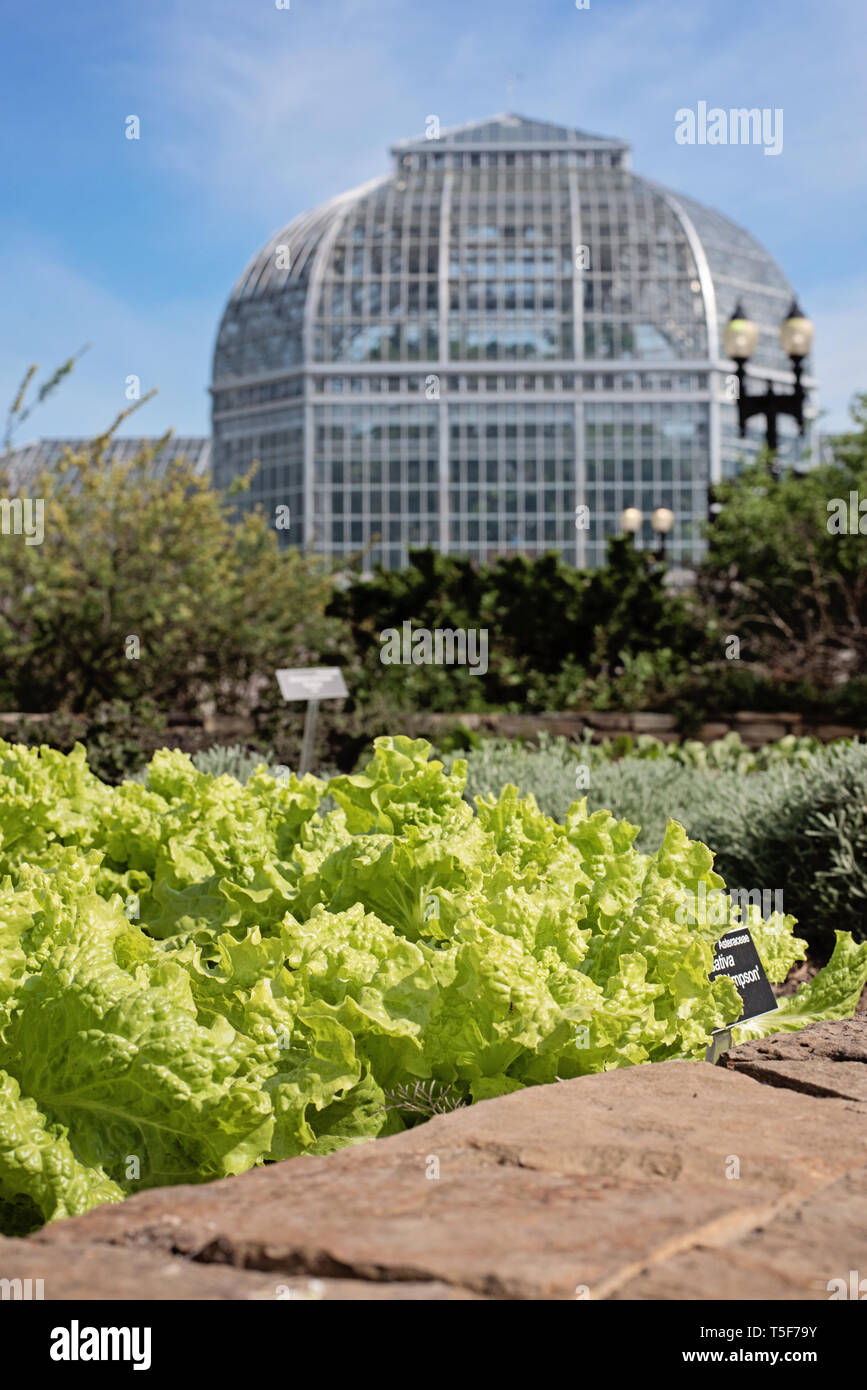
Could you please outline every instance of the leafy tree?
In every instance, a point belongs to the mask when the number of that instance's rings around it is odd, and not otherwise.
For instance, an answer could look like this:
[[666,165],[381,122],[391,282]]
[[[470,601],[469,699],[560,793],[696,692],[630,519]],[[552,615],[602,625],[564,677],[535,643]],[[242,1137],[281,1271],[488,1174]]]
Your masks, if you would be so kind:
[[722,509],[709,533],[709,551],[701,569],[700,591],[706,603],[718,612],[728,631],[740,637],[742,660],[764,662],[777,679],[801,679],[825,689],[867,669],[867,536],[834,530],[834,499],[841,499],[849,509],[850,492],[867,499],[867,395],[859,395],[851,408],[855,430],[831,440],[832,461],[800,475],[785,471],[775,483],[762,461],[715,490]]
[[28,393],[38,370],[38,364],[33,364],[27,369],[17,392],[10,406],[3,435],[2,449],[4,453],[12,449],[14,432],[30,415],[34,410],[53,394],[61,383],[74,369],[76,361],[88,349],[87,344],[76,353],[59,366],[37,389],[34,401],[27,401]]
[[[151,466],[168,435],[127,463],[110,458],[113,433],[130,412],[122,413],[107,432],[29,485],[32,496],[44,500],[44,540],[30,545],[23,534],[0,535],[0,692],[7,708],[39,712],[63,708],[86,712],[108,700],[139,701],[145,697],[164,710],[194,708],[207,698],[228,712],[247,702],[257,682],[272,681],[277,666],[308,664],[337,636],[337,623],[325,616],[332,583],[322,564],[292,548],[279,551],[275,534],[260,512],[233,515],[233,499],[217,492],[183,459],[158,473]],[[0,485],[9,498],[15,480],[6,475]],[[0,460],[8,476],[10,459]]]

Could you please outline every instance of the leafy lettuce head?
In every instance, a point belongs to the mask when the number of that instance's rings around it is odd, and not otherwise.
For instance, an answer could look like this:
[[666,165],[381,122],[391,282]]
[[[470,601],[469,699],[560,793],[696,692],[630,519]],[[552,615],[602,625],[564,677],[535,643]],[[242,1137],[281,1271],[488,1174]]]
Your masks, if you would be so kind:
[[[577,800],[560,826],[513,786],[468,805],[460,761],[447,773],[423,740],[380,738],[364,771],[328,782],[255,774],[246,784],[202,773],[179,751],[156,754],[144,782],[107,788],[89,773],[83,754],[0,746],[0,1229],[17,1232],[157,1184],[204,1181],[305,1152],[323,1153],[413,1124],[418,1087],[458,1105],[533,1084],[673,1057],[703,1058],[711,1033],[738,1018],[741,1000],[729,979],[708,980],[718,928],[700,924],[684,905],[722,886],[710,852],[671,821],[653,855],[635,849],[637,828]],[[852,1012],[867,975],[867,948],[842,935],[830,967],[768,1017],[743,1026],[748,1036]],[[780,980],[804,951],[789,917],[749,920],[770,978]]]

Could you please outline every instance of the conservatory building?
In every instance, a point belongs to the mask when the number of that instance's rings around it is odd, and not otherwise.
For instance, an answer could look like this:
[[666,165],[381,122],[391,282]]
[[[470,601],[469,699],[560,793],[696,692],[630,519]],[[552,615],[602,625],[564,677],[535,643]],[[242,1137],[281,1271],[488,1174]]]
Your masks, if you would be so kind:
[[[794,293],[783,272],[751,235],[722,215],[632,172],[627,143],[508,114],[396,145],[391,172],[290,221],[251,261],[233,290],[218,331],[213,368],[213,471],[218,488],[259,462],[245,505],[257,505],[279,520],[285,540],[337,559],[364,552],[364,565],[402,566],[410,549],[426,546],[484,561],[504,553],[537,554],[553,550],[578,567],[598,565],[626,507],[638,507],[645,517],[639,541],[651,545],[650,514],[659,505],[675,513],[668,552],[683,565],[700,555],[709,484],[736,472],[763,439],[763,421],[752,419],[746,439],[739,439],[732,363],[721,356],[722,331],[738,300],[760,329],[751,374],[788,390],[791,366],[777,338]],[[793,462],[810,455],[812,424],[804,440],[783,420],[780,457]]]

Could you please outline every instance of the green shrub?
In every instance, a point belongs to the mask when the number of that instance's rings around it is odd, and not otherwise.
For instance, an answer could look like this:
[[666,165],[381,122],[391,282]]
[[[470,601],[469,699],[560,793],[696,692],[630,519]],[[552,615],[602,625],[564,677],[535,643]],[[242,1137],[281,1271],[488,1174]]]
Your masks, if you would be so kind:
[[[666,699],[695,661],[715,654],[716,648],[686,599],[668,592],[662,570],[648,565],[646,557],[626,537],[610,538],[606,565],[594,571],[579,571],[551,552],[538,557],[502,556],[486,566],[428,549],[410,552],[410,565],[398,572],[376,568],[373,576],[336,589],[327,612],[349,626],[354,653],[351,694],[363,704],[378,690],[418,708],[458,714],[494,708],[513,709],[642,707]],[[486,670],[472,671],[462,664],[382,664],[380,634],[408,623],[415,629],[482,629],[490,633]]]
[[718,869],[728,882],[783,889],[786,910],[797,915],[806,939],[824,951],[832,945],[834,929],[850,930],[857,941],[867,938],[867,744],[850,744],[826,748],[810,760],[805,768],[785,762],[744,780],[729,775],[720,778],[706,804],[697,796],[686,822],[690,834],[700,836],[716,851]]
[[150,699],[145,698],[132,704],[122,699],[100,702],[85,715],[76,715],[60,710],[40,719],[23,717],[14,723],[10,735],[16,742],[30,747],[49,746],[68,754],[77,743],[84,743],[90,768],[105,781],[116,782],[137,774],[156,750],[171,740],[164,716]]
[[194,754],[191,761],[197,770],[215,777],[229,774],[244,785],[260,766],[272,776],[278,775],[276,769],[264,754],[250,750],[242,744],[226,745],[215,744],[210,747]]
[[[547,738],[543,733],[537,745],[526,745],[516,741],[495,738],[484,740],[478,748],[471,749],[466,753],[467,772],[466,799],[471,802],[479,795],[498,796],[505,785],[515,785],[523,795],[533,794],[542,812],[563,824],[569,806],[584,794],[577,786],[576,780],[579,764],[575,747],[564,738]],[[454,762],[454,757],[445,757],[446,766]]]
[[[590,810],[615,808],[613,813],[640,828],[636,843],[640,849],[664,834],[667,822],[672,818],[689,827],[698,808],[716,795],[719,782],[718,774],[687,767],[670,758],[653,761],[630,758],[613,763],[601,764],[591,770],[591,782],[586,793]],[[716,851],[716,843],[710,842],[710,848]]]
[[[259,676],[280,666],[311,664],[343,638],[340,624],[324,616],[333,585],[323,561],[292,546],[280,550],[273,522],[261,510],[236,513],[236,495],[247,484],[240,481],[225,495],[187,461],[176,457],[166,469],[152,467],[157,446],[148,445],[126,463],[112,455],[112,430],[68,453],[64,460],[32,481],[46,505],[43,544],[0,546],[0,700],[7,709],[47,713],[58,707],[89,715],[101,703],[153,701],[161,710],[193,711],[208,698],[223,712],[246,708]],[[0,457],[0,490],[10,484]]]
[[776,483],[769,480],[766,459],[741,470],[738,476],[714,486],[715,499],[723,504],[708,534],[709,549],[699,570],[699,589],[712,613],[725,624],[722,631],[740,635],[745,667],[752,662],[766,663],[778,678],[809,682],[817,692],[838,693],[852,673],[867,670],[867,569],[864,564],[862,536],[833,524],[828,512],[834,498],[846,500],[867,490],[867,395],[860,395],[852,403],[853,430],[830,440],[833,460],[798,475],[786,468]]
[[115,782],[142,768],[156,750],[166,742],[166,717],[149,698],[145,697],[131,704],[123,700],[106,701],[97,705],[88,718],[87,732],[84,740],[89,764],[93,771],[105,781]]
[[47,745],[63,752],[70,752],[77,742],[84,742],[87,736],[88,718],[82,715],[75,715],[61,709],[47,715],[37,716],[19,715],[4,726],[4,737],[10,742],[27,746]]

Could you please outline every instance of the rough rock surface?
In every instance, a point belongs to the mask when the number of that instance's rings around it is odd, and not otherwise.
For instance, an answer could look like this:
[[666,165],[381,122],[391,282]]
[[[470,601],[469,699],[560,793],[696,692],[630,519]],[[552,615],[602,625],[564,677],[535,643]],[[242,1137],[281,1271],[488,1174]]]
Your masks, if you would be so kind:
[[[132,1250],[87,1239],[65,1242],[61,1252],[34,1238],[26,1240],[0,1238],[0,1278],[33,1282],[0,1297],[42,1297],[45,1301],[114,1300],[172,1301],[187,1300],[290,1300],[313,1301],[325,1299],[385,1299],[395,1296],[395,1286],[388,1284],[366,1284],[354,1279],[318,1279],[242,1269],[223,1264],[191,1262],[161,1251]],[[472,1299],[474,1294],[435,1281],[401,1284],[398,1293],[402,1300],[439,1300]]]
[[819,1187],[809,1199],[779,1214],[774,1220],[716,1248],[699,1246],[648,1268],[619,1288],[613,1296],[617,1299],[682,1300],[708,1299],[797,1300],[828,1300],[830,1279],[841,1278],[848,1281],[851,1268],[867,1275],[867,1165],[862,1165],[827,1186]]
[[782,1034],[740,1045],[723,1056],[722,1065],[770,1085],[783,1087],[818,1096],[837,1097],[867,1103],[867,1022],[860,1016],[852,1019],[814,1024],[798,1032]]
[[732,1049],[723,1067],[682,1061],[632,1068],[527,1090],[437,1118],[407,1133],[319,1158],[298,1158],[213,1184],[142,1192],[125,1203],[52,1225],[27,1241],[0,1241],[0,1277],[43,1277],[46,1298],[365,1299],[828,1299],[828,1282],[867,1265],[867,1021],[823,1025]]

